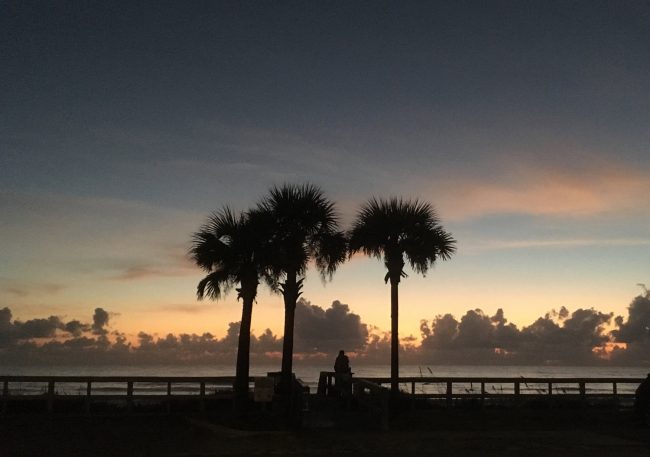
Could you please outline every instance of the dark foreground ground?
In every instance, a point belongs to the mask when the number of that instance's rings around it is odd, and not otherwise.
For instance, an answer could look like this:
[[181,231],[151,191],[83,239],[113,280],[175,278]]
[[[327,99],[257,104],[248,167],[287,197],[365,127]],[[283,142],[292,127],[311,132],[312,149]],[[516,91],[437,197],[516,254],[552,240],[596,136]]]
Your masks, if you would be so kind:
[[225,426],[220,418],[197,415],[140,415],[104,417],[26,415],[0,418],[0,456],[187,456],[340,456],[467,456],[618,456],[650,456],[650,427],[636,421],[630,411],[604,410],[541,410],[527,409],[471,410],[456,409],[452,410],[411,411],[394,418],[389,431],[363,429],[363,424],[351,431],[355,418],[353,414],[333,427],[293,431],[243,430]]

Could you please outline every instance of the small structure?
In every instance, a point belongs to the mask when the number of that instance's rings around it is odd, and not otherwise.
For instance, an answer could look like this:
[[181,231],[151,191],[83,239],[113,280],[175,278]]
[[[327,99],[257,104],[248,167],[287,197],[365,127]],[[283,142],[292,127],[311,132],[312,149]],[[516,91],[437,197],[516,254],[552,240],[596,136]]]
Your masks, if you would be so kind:
[[255,377],[254,394],[254,401],[258,403],[268,403],[272,402],[273,398],[274,391],[275,385],[275,380],[271,377]]

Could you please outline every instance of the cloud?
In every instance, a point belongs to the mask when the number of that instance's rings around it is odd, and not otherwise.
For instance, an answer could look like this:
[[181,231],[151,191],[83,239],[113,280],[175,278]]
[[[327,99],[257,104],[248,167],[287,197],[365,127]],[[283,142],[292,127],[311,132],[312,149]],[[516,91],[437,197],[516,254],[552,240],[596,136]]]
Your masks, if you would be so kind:
[[0,348],[7,345],[13,341],[13,333],[14,331],[12,322],[12,312],[8,307],[0,308]]
[[470,310],[458,321],[450,314],[435,317],[430,324],[423,320],[420,327],[422,336],[421,354],[424,359],[438,363],[517,363],[542,364],[551,363],[574,364],[596,363],[601,362],[593,348],[600,348],[611,340],[604,330],[606,325],[611,321],[612,315],[591,309],[579,309],[571,313],[565,307],[557,311],[551,311],[528,326],[519,329],[507,321],[501,308],[492,317],[485,315],[480,309]]
[[234,348],[238,347],[238,340],[240,328],[240,322],[232,322],[228,324],[228,329],[226,335],[222,340],[223,344],[230,348]]
[[282,350],[282,339],[272,333],[271,329],[266,329],[262,334],[256,337],[252,336],[251,347],[252,353],[263,354],[276,353]]
[[163,255],[156,259],[155,264],[150,264],[145,261],[136,261],[132,264],[121,268],[119,272],[109,277],[109,279],[117,281],[130,281],[153,278],[178,277],[197,274],[197,269],[186,255],[187,250],[185,245],[175,245],[166,247]]
[[520,240],[504,240],[484,242],[480,244],[464,244],[464,251],[485,251],[509,249],[553,248],[603,246],[650,246],[650,239],[638,238],[596,238],[588,239],[573,238],[569,239],[543,240],[540,239]]
[[[581,308],[571,312],[565,307],[547,313],[521,329],[508,321],[501,308],[491,317],[478,308],[469,310],[459,319],[450,314],[436,316],[430,321],[422,320],[420,326],[420,341],[410,334],[400,340],[400,361],[409,364],[555,364],[559,365],[620,364],[650,364],[650,297],[637,297],[632,301],[626,318],[618,317],[614,320],[615,329],[607,333],[613,315],[590,308]],[[91,324],[75,320],[65,322],[58,316],[21,321],[13,319],[11,309],[0,308],[0,362],[44,364],[62,363],[127,364],[225,364],[234,366],[238,344],[240,322],[230,322],[222,339],[210,334],[168,334],[161,337],[144,332],[137,333],[137,344],[131,345],[125,335],[116,330],[107,331],[111,313],[96,307]],[[354,364],[390,364],[391,333],[363,323],[360,316],[351,312],[349,306],[335,300],[327,310],[301,299],[296,310],[295,351],[296,360],[321,364],[342,348],[351,355]],[[257,335],[251,334],[251,364],[277,363],[282,351],[282,338],[267,329]]]
[[170,312],[177,312],[191,314],[198,314],[202,313],[207,312],[213,309],[213,306],[202,304],[170,304],[168,305],[162,305],[156,308],[157,311]]
[[63,284],[50,283],[42,283],[35,281],[28,282],[24,281],[19,281],[7,278],[0,278],[0,291],[1,291],[7,294],[19,297],[26,297],[30,295],[37,294],[53,295],[66,288]]
[[467,311],[458,325],[458,333],[455,339],[456,345],[466,348],[493,348],[495,344],[494,333],[495,327],[491,319],[479,309]]
[[0,347],[12,346],[21,341],[26,341],[36,339],[56,338],[60,336],[67,336],[78,337],[91,330],[91,325],[83,323],[77,320],[72,320],[66,323],[59,316],[50,316],[46,318],[36,318],[25,321],[15,320],[12,323],[12,311],[7,307],[0,309]]
[[7,286],[3,287],[2,286],[2,291],[8,294],[17,296],[22,297],[29,295],[29,292],[25,289],[20,288],[16,287]]
[[420,329],[422,337],[422,345],[423,349],[446,349],[451,347],[457,336],[459,323],[451,314],[445,314],[444,316],[440,315],[433,319],[430,327],[426,320],[422,320],[420,324]]
[[73,320],[65,324],[64,328],[66,332],[70,333],[72,336],[77,337],[81,336],[85,332],[89,331],[92,327],[87,324],[84,324],[77,320]]
[[[381,331],[379,328],[372,326],[369,330],[369,334],[367,342],[363,350],[351,354],[353,358],[352,364],[360,364],[386,365],[390,363],[391,355],[391,336],[390,332]],[[399,348],[400,360],[402,364],[416,364],[421,363],[420,348],[414,345],[414,337],[410,335],[404,338],[401,338]]]
[[624,320],[622,316],[617,316],[616,321],[618,328],[611,332],[617,342],[629,343],[642,342],[650,340],[650,296],[637,296],[628,307],[628,317]]
[[0,309],[0,330],[3,330],[11,326],[12,313],[10,309],[7,307],[3,307],[5,308]]
[[569,363],[582,364],[598,362],[594,349],[603,345],[609,341],[609,336],[604,333],[604,328],[611,321],[612,313],[604,313],[597,311],[593,309],[578,309],[567,318],[565,314],[559,313],[557,321],[550,315],[540,318],[531,325],[522,329],[521,334],[520,356],[534,363]]
[[100,335],[104,335],[109,332],[104,328],[108,325],[109,321],[109,313],[101,308],[96,308],[93,315],[93,322],[91,327],[94,334]]
[[324,309],[301,298],[297,303],[295,317],[295,341],[296,351],[305,352],[309,351],[327,353],[333,353],[341,349],[349,351],[355,351],[361,349],[365,346],[368,335],[367,325],[361,322],[360,316],[351,312],[349,306],[337,300],[333,302],[330,308]]
[[55,337],[57,330],[64,329],[65,326],[58,316],[51,316],[48,318],[41,318],[33,319],[23,322],[15,322],[14,325],[18,339],[47,338]]
[[[110,279],[118,281],[128,281],[152,278],[161,277],[170,277],[179,276],[179,271],[177,270],[148,266],[138,265],[140,266],[133,266],[125,268],[122,272],[110,277]],[[188,273],[182,272],[181,276]]]
[[[582,217],[614,212],[614,213],[634,211],[645,204],[645,196],[650,194],[650,176],[646,173],[609,164],[606,166],[587,168],[570,172],[558,169],[542,169],[530,167],[508,170],[508,177],[496,182],[478,178],[454,179],[454,184],[442,181],[441,190],[433,189],[431,194],[436,196],[436,204],[446,219],[460,220],[494,214],[524,214],[536,216],[557,216]],[[454,192],[443,191],[454,188]]]

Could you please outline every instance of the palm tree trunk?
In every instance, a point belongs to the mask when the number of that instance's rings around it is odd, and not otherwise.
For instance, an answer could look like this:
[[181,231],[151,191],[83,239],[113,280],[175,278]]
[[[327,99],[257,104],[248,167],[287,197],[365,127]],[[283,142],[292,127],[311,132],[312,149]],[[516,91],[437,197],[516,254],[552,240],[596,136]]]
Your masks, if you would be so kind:
[[281,388],[286,393],[290,392],[290,388],[292,383],[292,365],[295,315],[296,304],[298,296],[297,274],[294,272],[288,272],[283,288],[283,292],[285,308],[284,333],[283,340],[282,366],[281,373]]
[[391,279],[391,360],[391,392],[392,396],[396,396],[399,391],[399,348],[398,325],[398,291],[399,279],[395,280]]
[[256,286],[251,290],[245,290],[243,284],[240,294],[243,303],[238,345],[236,369],[236,376],[234,388],[235,392],[235,409],[240,410],[244,410],[248,401],[249,379],[251,328],[252,313],[253,305],[256,294]]

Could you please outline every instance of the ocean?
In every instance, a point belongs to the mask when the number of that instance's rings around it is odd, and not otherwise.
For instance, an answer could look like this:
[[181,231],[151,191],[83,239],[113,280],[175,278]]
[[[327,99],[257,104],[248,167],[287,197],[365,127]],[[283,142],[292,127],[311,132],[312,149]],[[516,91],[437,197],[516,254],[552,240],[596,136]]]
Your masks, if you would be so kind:
[[[400,369],[400,376],[421,376],[425,377],[436,376],[525,377],[645,377],[650,371],[650,367],[577,366],[479,366],[461,365],[457,366],[445,365],[402,365]],[[109,376],[232,376],[236,373],[233,365],[117,365],[68,365],[46,366],[6,365],[0,367],[0,375],[28,375]],[[294,364],[294,371],[298,377],[309,383],[317,382],[321,371],[333,371],[333,365],[308,365]],[[390,365],[352,365],[354,375],[360,377],[390,377]],[[279,363],[275,365],[253,365],[250,369],[251,376],[263,376],[270,372],[276,372],[281,369]]]

